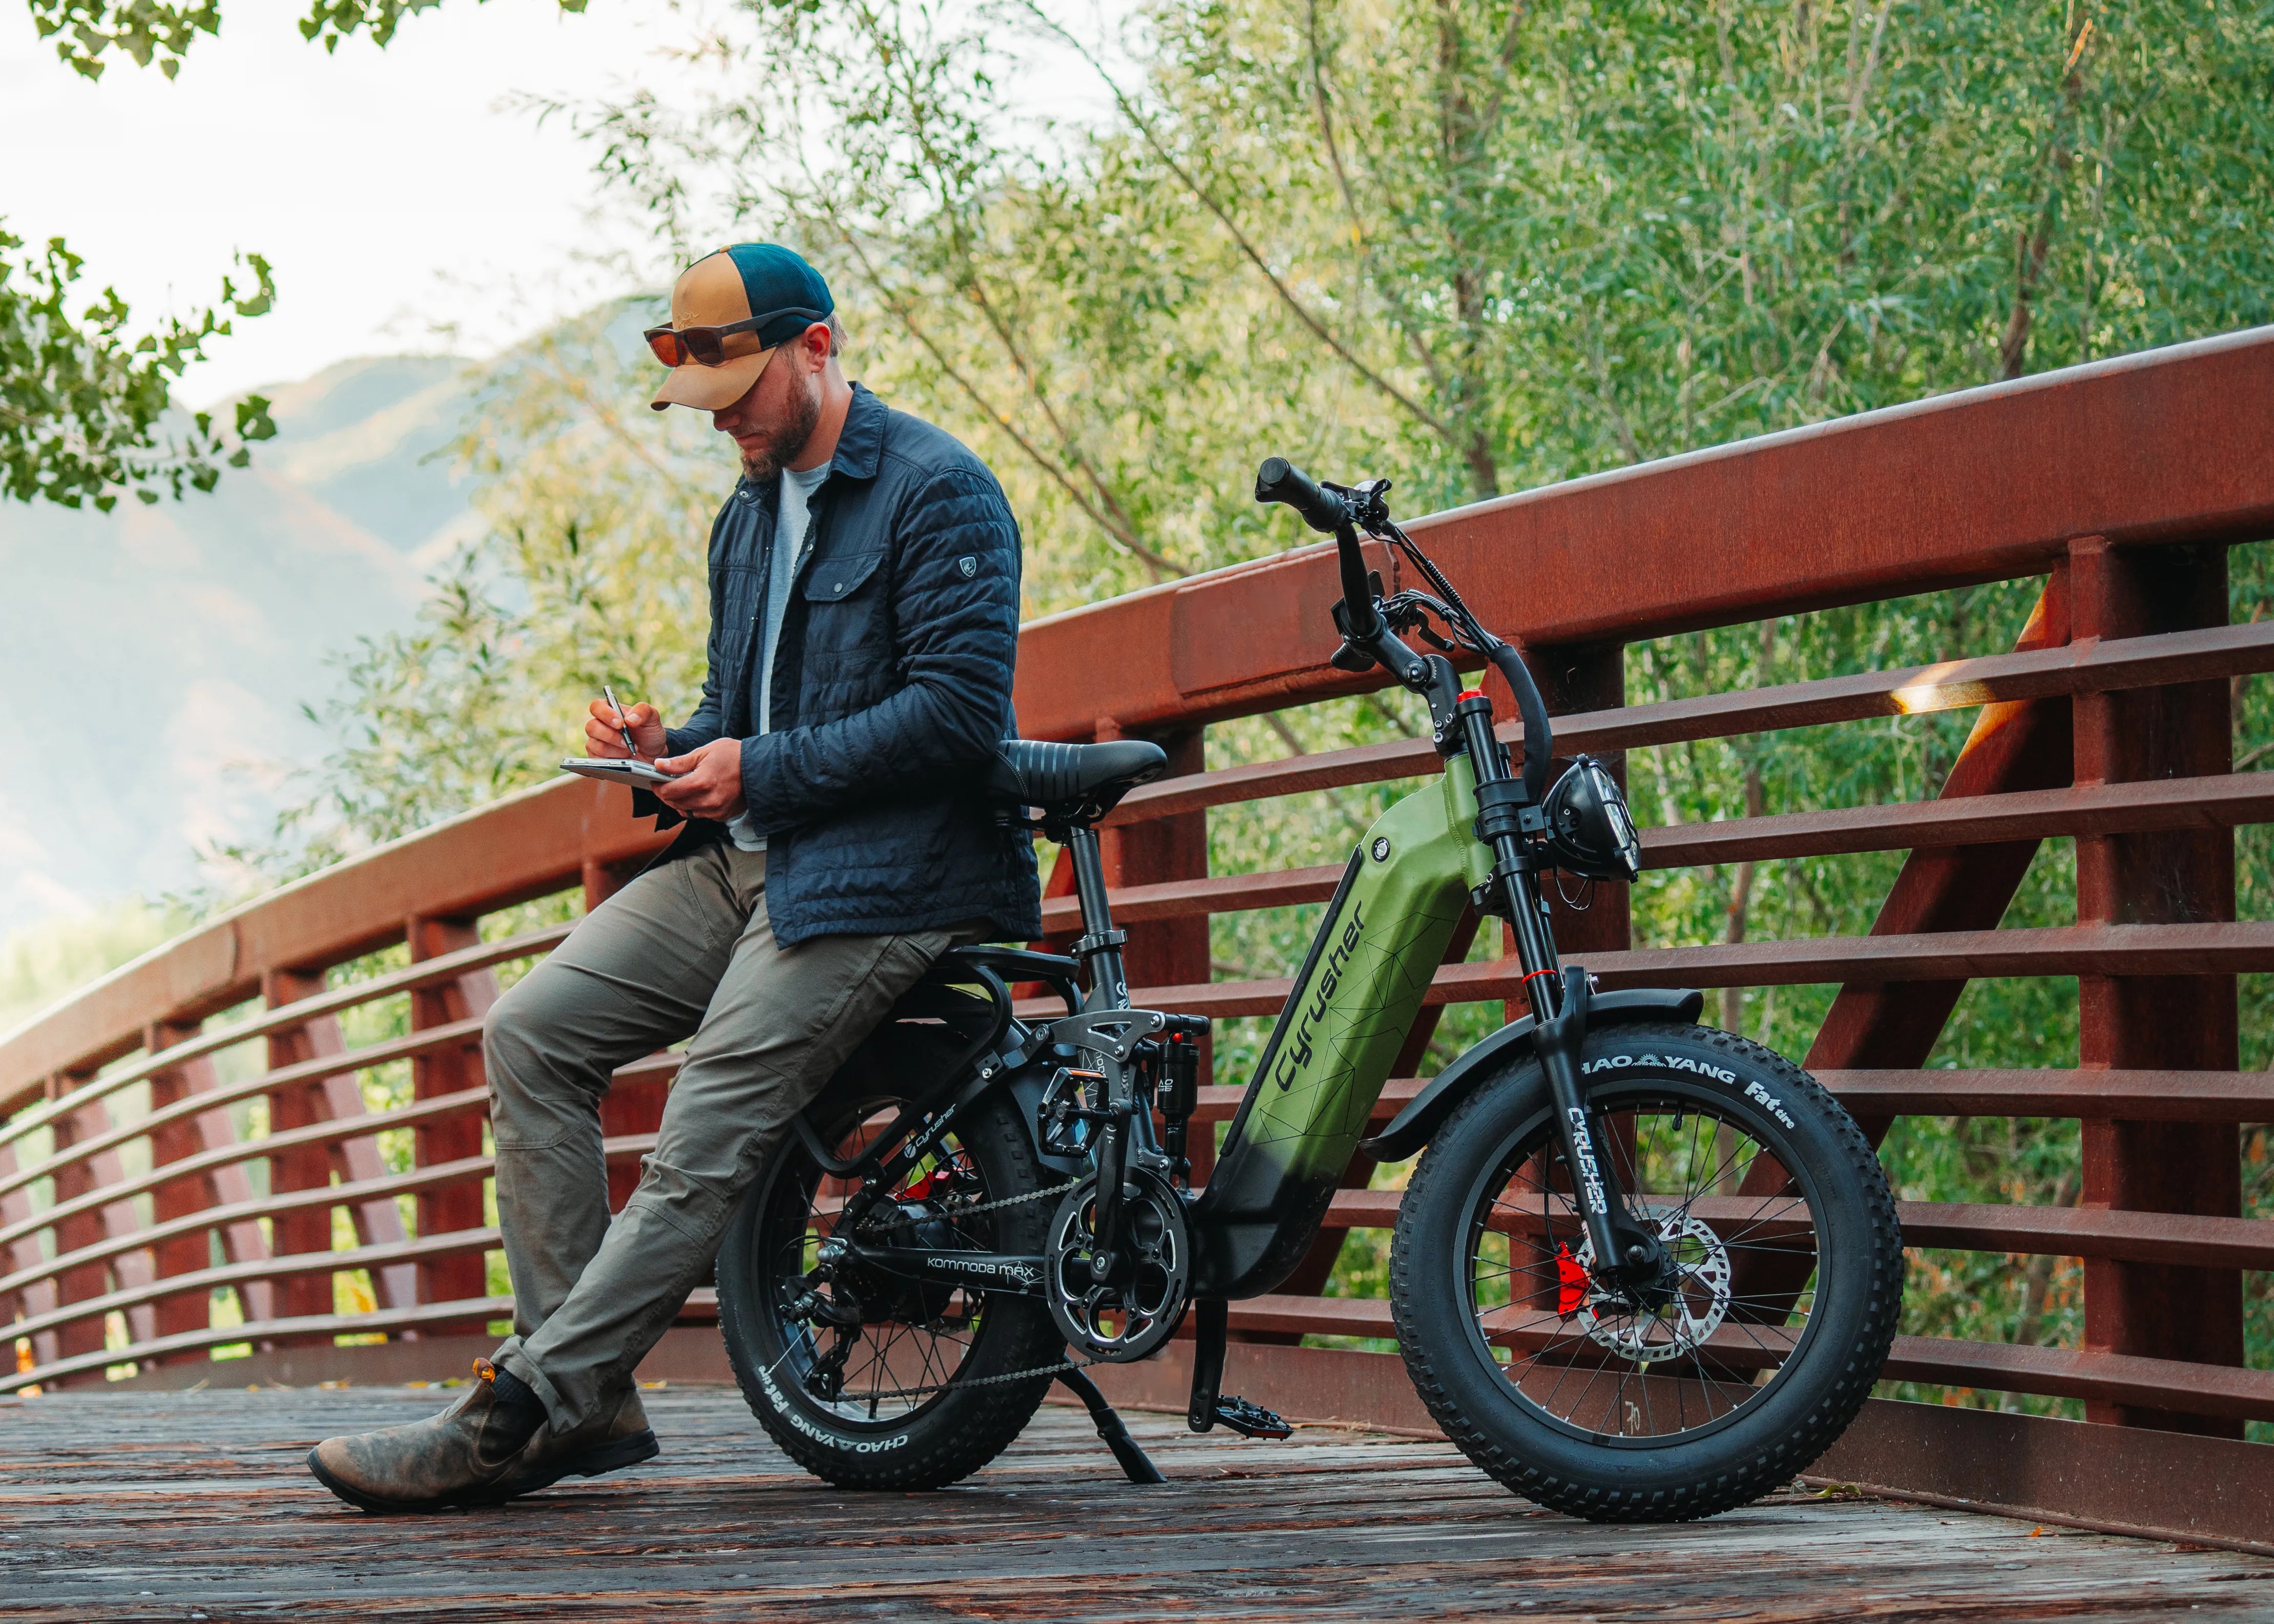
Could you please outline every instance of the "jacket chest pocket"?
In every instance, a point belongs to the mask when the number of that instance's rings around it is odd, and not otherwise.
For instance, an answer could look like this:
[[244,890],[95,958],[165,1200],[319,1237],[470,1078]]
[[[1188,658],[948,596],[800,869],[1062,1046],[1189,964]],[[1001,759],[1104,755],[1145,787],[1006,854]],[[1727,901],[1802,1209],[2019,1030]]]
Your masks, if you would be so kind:
[[886,553],[877,551],[845,556],[817,558],[808,568],[802,588],[807,613],[806,657],[871,650],[881,653],[887,640],[883,620],[884,595],[880,568]]

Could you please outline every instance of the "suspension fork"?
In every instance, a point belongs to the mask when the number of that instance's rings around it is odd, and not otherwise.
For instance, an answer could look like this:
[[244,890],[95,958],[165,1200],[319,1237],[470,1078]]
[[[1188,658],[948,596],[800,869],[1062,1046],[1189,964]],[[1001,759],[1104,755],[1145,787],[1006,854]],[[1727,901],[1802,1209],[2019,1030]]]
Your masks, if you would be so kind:
[[1455,707],[1479,786],[1479,833],[1487,837],[1495,854],[1495,879],[1510,919],[1526,996],[1537,1022],[1534,1041],[1555,1105],[1558,1135],[1600,1275],[1619,1284],[1650,1284],[1662,1273],[1666,1254],[1657,1236],[1635,1220],[1602,1128],[1584,1085],[1578,1061],[1586,1034],[1591,989],[1584,968],[1562,966],[1531,855],[1520,838],[1525,802],[1520,780],[1513,779],[1493,730],[1490,701],[1477,694]]

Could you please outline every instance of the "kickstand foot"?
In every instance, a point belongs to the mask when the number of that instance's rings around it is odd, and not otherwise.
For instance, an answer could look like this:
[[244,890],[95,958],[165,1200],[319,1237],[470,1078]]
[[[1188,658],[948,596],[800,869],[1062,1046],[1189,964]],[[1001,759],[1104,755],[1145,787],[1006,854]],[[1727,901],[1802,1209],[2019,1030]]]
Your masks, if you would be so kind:
[[1079,1370],[1060,1372],[1056,1379],[1081,1401],[1090,1415],[1101,1440],[1107,1445],[1132,1484],[1148,1485],[1163,1484],[1166,1480],[1130,1433],[1123,1421],[1094,1382]]

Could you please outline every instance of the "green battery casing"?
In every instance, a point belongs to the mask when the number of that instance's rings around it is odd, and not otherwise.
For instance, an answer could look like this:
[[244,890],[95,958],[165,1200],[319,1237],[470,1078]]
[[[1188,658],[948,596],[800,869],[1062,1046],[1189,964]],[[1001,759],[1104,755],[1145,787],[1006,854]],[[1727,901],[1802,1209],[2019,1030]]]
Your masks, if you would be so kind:
[[1265,1049],[1192,1218],[1196,1255],[1194,1295],[1242,1298],[1269,1291],[1283,1282],[1310,1247],[1473,891],[1492,877],[1494,856],[1475,836],[1474,774],[1465,756],[1456,756],[1442,776],[1396,802],[1374,823],[1352,854]]

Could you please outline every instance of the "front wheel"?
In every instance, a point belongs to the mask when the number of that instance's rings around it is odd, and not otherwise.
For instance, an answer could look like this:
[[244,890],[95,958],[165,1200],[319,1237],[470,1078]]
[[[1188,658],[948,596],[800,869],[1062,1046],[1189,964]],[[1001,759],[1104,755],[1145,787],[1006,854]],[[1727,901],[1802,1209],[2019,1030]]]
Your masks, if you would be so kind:
[[1902,1266],[1899,1222],[1874,1151],[1848,1114],[1807,1074],[1762,1046],[1710,1028],[1653,1023],[1591,1033],[1581,1062],[1607,1148],[1637,1218],[1657,1231],[1670,1261],[1652,1289],[1628,1297],[1598,1286],[1543,1075],[1529,1058],[1480,1087],[1432,1140],[1403,1199],[1391,1256],[1390,1296],[1399,1344],[1419,1395],[1445,1432],[1482,1469],[1517,1493],[1555,1509],[1600,1521],[1659,1522],[1702,1517],[1749,1501],[1791,1480],[1853,1421],[1885,1361],[1900,1315]]

